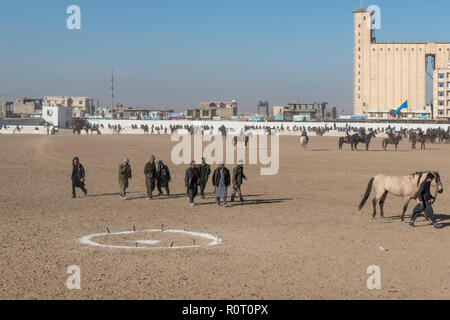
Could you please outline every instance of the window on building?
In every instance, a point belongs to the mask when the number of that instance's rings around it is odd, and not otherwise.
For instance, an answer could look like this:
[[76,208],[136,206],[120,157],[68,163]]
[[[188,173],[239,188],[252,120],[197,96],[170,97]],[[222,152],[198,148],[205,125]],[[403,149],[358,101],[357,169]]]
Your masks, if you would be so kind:
[[439,88],[444,88],[445,85],[444,82],[439,82],[438,85]]
[[438,110],[438,114],[440,115],[444,115],[444,110]]
[[445,92],[442,91],[438,92],[438,96],[441,97],[445,96],[444,95],[444,93]]
[[440,106],[444,106],[445,104],[445,102],[443,101],[438,101],[438,105]]
[[445,78],[445,74],[443,73],[439,73],[438,76],[439,79],[444,79]]

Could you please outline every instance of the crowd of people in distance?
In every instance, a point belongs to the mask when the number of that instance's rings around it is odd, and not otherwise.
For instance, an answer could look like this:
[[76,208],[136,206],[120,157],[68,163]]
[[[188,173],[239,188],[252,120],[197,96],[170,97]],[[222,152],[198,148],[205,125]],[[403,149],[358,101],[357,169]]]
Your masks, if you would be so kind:
[[[212,182],[214,189],[214,197],[218,206],[227,206],[228,189],[232,183],[232,193],[229,201],[233,203],[238,196],[240,203],[244,202],[241,189],[243,182],[248,179],[244,173],[244,163],[241,159],[233,169],[231,175],[230,171],[223,162],[219,162],[217,168],[213,171]],[[156,156],[152,155],[144,168],[144,173],[146,185],[147,199],[152,201],[154,189],[158,191],[157,197],[162,196],[164,187],[168,197],[171,197],[169,185],[172,179],[169,168],[162,160],[156,161]],[[211,168],[203,156],[201,164],[192,161],[185,173],[185,187],[190,206],[196,205],[194,201],[200,190],[200,196],[205,200],[205,191],[211,172]],[[74,157],[72,161],[72,173],[71,177],[72,185],[72,198],[76,198],[76,189],[80,188],[86,198],[88,194],[85,183],[86,172],[78,157]],[[129,158],[125,158],[118,168],[118,182],[120,190],[120,199],[126,200],[130,180],[133,176]]]

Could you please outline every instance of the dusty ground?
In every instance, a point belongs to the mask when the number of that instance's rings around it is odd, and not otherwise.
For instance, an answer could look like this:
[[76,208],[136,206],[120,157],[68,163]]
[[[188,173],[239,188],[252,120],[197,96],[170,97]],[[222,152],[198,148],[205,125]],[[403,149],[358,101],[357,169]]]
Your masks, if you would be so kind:
[[[358,213],[357,208],[370,177],[378,173],[405,174],[418,170],[439,169],[445,186],[450,179],[450,145],[432,145],[428,151],[410,151],[406,142],[401,143],[399,152],[381,152],[381,140],[377,139],[371,147],[378,151],[362,152],[337,151],[337,138],[312,138],[308,151],[300,150],[297,137],[281,137],[280,170],[277,176],[260,176],[257,166],[247,166],[248,181],[243,188],[247,203],[219,209],[210,196],[194,208],[189,207],[183,184],[185,166],[175,166],[170,163],[170,142],[168,137],[132,136],[0,136],[0,240],[0,299],[13,299],[229,299],[450,299],[450,199],[445,191],[434,206],[446,226],[443,230],[435,230],[420,219],[418,228],[413,229],[398,220],[402,200],[389,196],[385,207],[386,215],[392,218],[385,222],[370,219],[370,205]],[[105,232],[107,227],[113,232],[131,230],[133,226],[141,230],[160,228],[162,223],[169,228],[201,231],[205,226],[210,234],[219,233],[223,240],[219,246],[171,250],[134,250],[97,248],[79,243],[80,238],[89,234]],[[172,193],[178,196],[171,199],[145,200],[143,170],[146,159],[152,153],[165,160],[173,170]],[[87,171],[88,198],[71,199],[71,160],[74,155],[79,155]],[[132,200],[122,201],[118,199],[117,166],[125,156],[130,158],[135,173],[130,188]],[[66,270],[71,264],[81,267],[81,290],[68,290],[65,285],[67,277]],[[366,268],[371,265],[380,265],[382,290],[368,290]]]

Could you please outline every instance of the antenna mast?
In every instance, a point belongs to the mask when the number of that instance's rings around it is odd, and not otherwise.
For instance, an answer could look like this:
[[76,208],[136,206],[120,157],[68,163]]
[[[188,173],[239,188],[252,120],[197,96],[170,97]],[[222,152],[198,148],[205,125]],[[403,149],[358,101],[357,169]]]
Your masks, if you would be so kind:
[[112,69],[111,86],[111,108],[113,108],[114,104],[114,70]]

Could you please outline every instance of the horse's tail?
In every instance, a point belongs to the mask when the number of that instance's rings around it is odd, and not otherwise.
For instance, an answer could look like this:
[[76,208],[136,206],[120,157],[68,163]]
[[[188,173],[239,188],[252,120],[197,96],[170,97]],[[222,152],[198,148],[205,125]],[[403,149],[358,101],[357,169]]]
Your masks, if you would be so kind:
[[375,179],[376,178],[372,177],[369,182],[368,185],[367,189],[361,202],[359,206],[359,210],[361,210],[365,204],[370,194],[372,189],[373,183]]
[[342,137],[340,137],[339,140],[339,149],[342,149],[343,141],[344,143],[344,138]]

